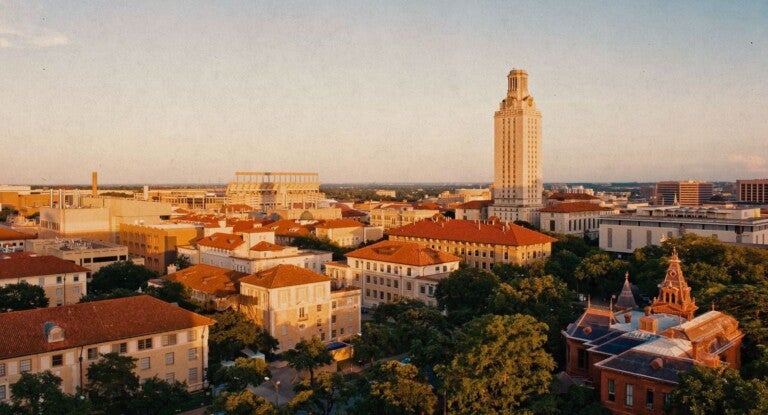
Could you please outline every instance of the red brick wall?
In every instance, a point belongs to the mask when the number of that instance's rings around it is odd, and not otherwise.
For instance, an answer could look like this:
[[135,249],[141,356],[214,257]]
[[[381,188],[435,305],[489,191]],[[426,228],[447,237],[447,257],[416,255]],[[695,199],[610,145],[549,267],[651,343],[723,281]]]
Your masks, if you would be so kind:
[[[652,415],[656,414],[660,415],[664,414],[664,394],[669,394],[675,385],[654,381],[650,379],[633,376],[629,374],[610,371],[611,370],[602,370],[600,377],[601,382],[600,393],[600,402],[615,415],[622,415],[641,414]],[[627,393],[627,384],[633,385],[633,401],[631,406],[626,404]],[[613,401],[609,400],[609,380],[613,380],[615,385],[615,397]],[[652,408],[647,408],[647,391],[652,389],[653,395]]]

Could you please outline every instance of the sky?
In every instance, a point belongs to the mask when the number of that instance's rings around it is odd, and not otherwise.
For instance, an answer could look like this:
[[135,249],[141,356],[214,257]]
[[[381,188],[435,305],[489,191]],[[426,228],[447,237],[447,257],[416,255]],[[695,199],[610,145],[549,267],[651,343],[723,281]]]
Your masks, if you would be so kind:
[[459,2],[441,1],[130,1],[0,1],[0,184],[88,184],[93,170],[104,184],[223,183],[234,180],[234,171],[318,171],[321,182],[491,182],[493,173],[493,115],[506,92],[506,74],[514,67],[529,73],[529,89],[542,113],[544,182],[695,180],[731,180],[768,176],[768,1],[646,1],[498,1]]

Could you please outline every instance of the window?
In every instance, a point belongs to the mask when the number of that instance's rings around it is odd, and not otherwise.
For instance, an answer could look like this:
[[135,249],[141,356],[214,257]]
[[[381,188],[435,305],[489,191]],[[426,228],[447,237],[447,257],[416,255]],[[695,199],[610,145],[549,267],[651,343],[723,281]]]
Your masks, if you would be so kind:
[[75,282],[79,282],[79,275],[74,275],[73,277],[73,281]]
[[138,350],[142,350],[151,349],[152,347],[152,338],[148,338],[146,339],[142,339],[138,341]]
[[612,247],[613,243],[613,230],[612,228],[608,228],[607,231],[607,247]]
[[175,381],[175,374],[173,373],[167,373],[165,376],[165,381],[169,383],[174,383]]
[[380,291],[379,294],[380,299],[382,299],[383,301],[384,297],[384,291]]
[[307,317],[305,307],[300,307],[298,310],[299,319],[306,319]]
[[2,377],[6,375],[6,371],[5,364],[3,363],[1,364],[0,365],[0,377]]
[[196,368],[190,368],[188,371],[188,379],[190,383],[193,382],[197,382],[198,380],[198,369]]
[[626,232],[626,248],[628,249],[632,249],[632,232],[629,228]]
[[371,281],[370,275],[366,275],[366,283],[370,283]]
[[340,335],[344,335],[345,330],[344,330],[343,326],[341,329],[340,327]]
[[75,286],[72,291],[73,293],[73,295],[79,296],[80,294],[80,288],[79,286]]
[[56,297],[62,297],[63,295],[63,289],[61,288],[56,288]]
[[615,401],[615,380],[611,379],[609,379],[607,384],[608,398],[609,401]]
[[321,319],[317,319],[316,321],[316,325],[317,327],[321,327],[322,323],[322,320]]
[[0,385],[0,401],[7,399],[7,392],[6,385]]
[[112,352],[115,353],[123,354],[127,353],[127,343],[123,342],[125,343],[113,344],[112,347]]
[[668,393],[663,393],[663,401],[665,406],[667,406],[671,404],[671,395]]
[[394,280],[394,288],[399,288],[399,285],[398,280]]
[[626,387],[626,391],[625,404],[628,406],[633,406],[633,385],[631,384],[627,384]]
[[423,286],[420,286],[420,292],[421,294],[425,294],[426,293],[425,286],[421,285]]
[[331,321],[334,325],[336,323],[337,317],[336,315],[332,315]]
[[25,372],[29,372],[31,369],[31,359],[25,359],[20,361],[19,366],[19,370],[21,373]]
[[173,365],[175,361],[175,357],[173,352],[171,352],[165,354],[165,364],[168,365]]
[[61,284],[63,281],[63,276],[57,276],[56,278],[56,282],[57,284]]
[[410,291],[411,289],[412,291],[412,283],[410,282],[406,282],[406,290]]
[[318,312],[322,311],[322,304],[318,304],[317,306],[317,310]]
[[192,348],[188,349],[188,360],[190,361],[197,360],[197,348]]
[[654,405],[653,403],[654,399],[654,391],[651,389],[647,389],[646,394],[646,408],[649,409],[653,409]]
[[99,356],[98,349],[96,348],[88,348],[87,351],[87,356],[88,360],[94,360],[98,358]]
[[587,363],[586,362],[587,358],[587,354],[585,349],[578,349],[578,355],[577,366],[578,368],[583,369],[587,367]]
[[177,344],[177,334],[173,333],[175,334],[164,335],[162,338],[162,345],[164,346],[168,346]]
[[331,337],[333,338],[337,337],[337,332],[334,328],[334,330],[332,330]]
[[375,275],[373,278],[373,282],[374,284],[378,284],[378,279]]
[[141,370],[145,370],[150,369],[151,365],[150,357],[144,357],[139,360],[139,366]]
[[407,276],[411,276],[412,274],[411,268],[409,268],[411,267],[407,268]]
[[337,303],[336,301],[332,301],[332,309],[335,309],[337,307]]
[[187,332],[187,341],[190,342],[196,340],[196,331],[194,330],[190,330],[188,331]]

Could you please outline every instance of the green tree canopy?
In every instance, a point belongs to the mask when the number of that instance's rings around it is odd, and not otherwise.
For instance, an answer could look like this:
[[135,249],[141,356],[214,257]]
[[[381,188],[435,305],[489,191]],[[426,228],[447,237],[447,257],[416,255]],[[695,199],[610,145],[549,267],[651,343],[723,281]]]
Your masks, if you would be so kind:
[[192,395],[188,392],[186,383],[176,381],[172,383],[154,377],[146,380],[142,383],[141,388],[134,396],[130,403],[130,413],[138,415],[169,415],[178,413],[179,408],[183,407],[190,399]]
[[148,280],[159,277],[156,273],[141,265],[137,265],[130,261],[120,261],[109,265],[100,269],[93,274],[92,280],[88,285],[88,290],[89,294],[98,295],[107,295],[112,291],[118,289],[123,289],[136,292],[139,288],[146,289]]
[[323,366],[331,363],[332,359],[331,355],[325,343],[320,340],[318,336],[313,336],[310,340],[304,339],[297,343],[294,349],[289,350],[283,353],[283,358],[288,362],[290,366],[299,371],[306,370],[310,373],[310,384],[314,389],[315,385],[315,370]]
[[547,326],[528,315],[516,314],[512,316],[499,316],[487,315],[475,318],[456,333],[458,349],[451,363],[435,368],[439,378],[443,383],[449,411],[456,414],[507,414],[512,413],[547,391],[552,377],[551,372],[555,366],[553,359],[542,347],[546,340]]
[[355,413],[365,413],[379,415],[433,414],[437,403],[437,398],[433,389],[419,374],[418,370],[414,365],[408,364],[404,365],[397,361],[390,361],[376,366],[367,374],[368,382],[368,390],[364,391],[362,398],[355,408]]
[[123,356],[116,353],[103,354],[101,359],[88,367],[86,376],[88,381],[87,394],[93,404],[95,410],[108,414],[121,413],[128,413],[131,407],[132,399],[139,389],[139,378],[134,373],[136,359],[129,356]]
[[473,317],[491,312],[489,301],[490,296],[498,289],[500,282],[496,275],[474,268],[464,267],[451,273],[448,277],[441,280],[437,285],[435,296],[439,308],[446,310],[450,319],[457,324],[470,321]]
[[11,386],[11,412],[18,415],[83,415],[89,413],[89,402],[85,400],[83,396],[75,396],[64,393],[60,389],[62,380],[48,370],[43,372],[34,374],[27,372],[22,373],[21,378]]
[[323,372],[318,374],[316,384],[314,388],[306,381],[299,384],[294,389],[297,393],[288,406],[294,410],[304,410],[311,413],[320,413],[324,415],[329,415],[333,413],[334,409],[342,405],[346,404],[353,395],[354,389],[351,382],[346,380],[342,374],[338,372]]
[[241,314],[231,310],[227,310],[210,316],[218,322],[210,328],[209,345],[210,348],[209,357],[212,362],[218,362],[222,360],[233,360],[242,349],[246,347],[254,347],[266,354],[270,353],[278,346],[278,341],[268,333],[251,322],[245,319]]
[[768,413],[768,386],[765,381],[757,379],[743,380],[737,371],[726,368],[723,372],[703,366],[695,366],[691,371],[680,373],[678,386],[671,392],[670,412],[677,415],[742,414],[763,414]]
[[39,286],[30,284],[25,281],[15,284],[10,284],[0,288],[0,312],[26,310],[30,309],[48,307],[49,301],[45,294],[44,289]]
[[213,410],[217,412],[223,412],[230,415],[275,415],[279,412],[265,399],[257,396],[248,390],[244,390],[239,392],[224,392],[219,395],[214,402]]
[[214,374],[213,379],[215,384],[225,383],[227,392],[238,392],[246,389],[248,385],[258,385],[264,382],[264,378],[272,375],[265,361],[261,359],[242,358],[236,358],[234,366],[223,366]]

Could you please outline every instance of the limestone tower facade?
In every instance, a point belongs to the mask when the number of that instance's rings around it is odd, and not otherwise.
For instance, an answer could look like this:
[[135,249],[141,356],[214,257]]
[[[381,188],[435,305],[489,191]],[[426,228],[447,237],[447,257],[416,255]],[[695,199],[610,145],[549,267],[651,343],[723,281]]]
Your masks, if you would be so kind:
[[528,90],[528,75],[525,70],[513,69],[508,75],[508,88],[506,97],[501,101],[499,110],[494,114],[494,179],[492,189],[494,203],[489,208],[489,216],[496,216],[503,221],[523,220],[538,225],[538,209],[542,207],[542,197],[543,187],[541,163],[541,114]]

